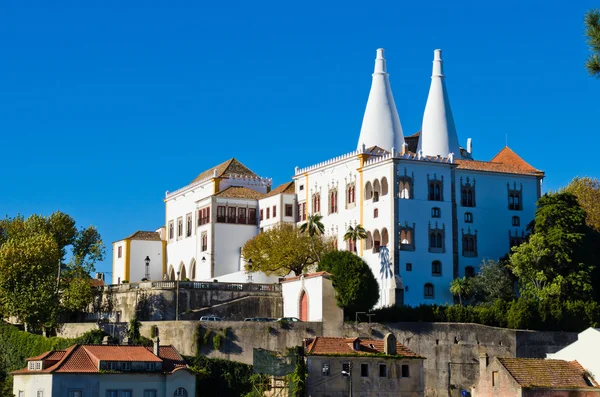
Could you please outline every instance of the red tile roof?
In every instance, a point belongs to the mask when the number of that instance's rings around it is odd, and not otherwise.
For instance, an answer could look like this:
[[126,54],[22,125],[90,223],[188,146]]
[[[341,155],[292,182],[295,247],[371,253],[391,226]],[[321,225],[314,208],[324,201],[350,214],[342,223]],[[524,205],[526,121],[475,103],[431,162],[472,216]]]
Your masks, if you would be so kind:
[[[307,346],[307,355],[344,355],[348,356],[363,355],[380,355],[384,354],[384,340],[369,340],[357,338],[320,337],[317,337]],[[400,343],[396,343],[397,354],[389,357],[404,358],[425,358],[416,354]],[[357,339],[359,343],[359,350],[354,350],[354,343]]]
[[564,360],[542,359],[514,358],[496,358],[507,370],[510,374],[521,387],[530,388],[598,388],[598,384],[589,376],[587,383],[585,371],[577,361],[568,362]]
[[238,175],[248,177],[257,177],[257,175],[252,171],[236,159],[232,158],[199,174],[191,183],[213,177],[215,168],[217,171],[217,177],[223,177],[231,175]]
[[295,194],[295,185],[294,181],[291,181],[280,185],[263,196],[263,198],[270,197],[281,193],[282,194]]
[[47,352],[41,355],[27,359],[27,361],[33,361],[46,360],[51,365],[42,370],[30,371],[26,368],[12,372],[14,374],[59,373],[99,373],[99,361],[153,362],[158,363],[162,362],[162,372],[170,373],[180,369],[184,369],[188,368],[186,363],[173,346],[160,346],[159,352],[159,356],[154,355],[153,348],[141,346],[113,345],[74,345],[64,350]]
[[263,194],[252,189],[246,187],[230,186],[219,192],[213,195],[219,197],[228,198],[257,199],[262,198]]
[[477,171],[485,171],[514,174],[529,175],[543,176],[544,172],[536,169],[526,162],[512,150],[506,146],[495,156],[489,162],[485,161],[466,160],[462,159],[454,161],[458,165],[458,169],[472,170]]

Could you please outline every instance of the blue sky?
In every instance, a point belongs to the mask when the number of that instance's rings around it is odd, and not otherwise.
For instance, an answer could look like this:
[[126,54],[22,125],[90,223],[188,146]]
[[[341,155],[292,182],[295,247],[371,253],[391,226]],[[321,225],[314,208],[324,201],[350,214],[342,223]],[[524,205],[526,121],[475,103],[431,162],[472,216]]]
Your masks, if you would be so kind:
[[0,180],[0,215],[63,212],[73,215],[80,225],[97,225],[108,247],[108,259],[97,266],[100,271],[110,271],[111,243],[137,230],[152,230],[164,224],[164,192],[184,186],[202,171],[234,156],[260,175],[273,178],[275,186],[290,179],[295,166],[305,166],[354,150],[368,94],[376,47],[385,47],[392,87],[405,134],[418,132],[428,90],[434,48],[443,48],[448,89],[461,145],[471,136],[476,159],[489,160],[506,142],[529,163],[546,172],[545,190],[561,187],[577,175],[598,176],[600,81],[588,76],[583,65],[588,53],[582,30],[585,10],[600,6],[599,1],[431,1],[423,2],[388,1],[370,2],[207,2],[106,1],[102,2],[3,2],[0,6],[0,146],[2,153]]

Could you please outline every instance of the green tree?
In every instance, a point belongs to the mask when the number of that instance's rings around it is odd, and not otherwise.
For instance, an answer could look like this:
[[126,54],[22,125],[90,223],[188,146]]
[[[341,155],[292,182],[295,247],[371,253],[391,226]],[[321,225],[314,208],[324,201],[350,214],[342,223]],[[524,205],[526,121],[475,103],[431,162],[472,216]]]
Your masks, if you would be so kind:
[[484,260],[482,263],[477,274],[469,280],[470,282],[472,301],[481,302],[486,302],[491,303],[499,299],[504,301],[508,301],[514,299],[514,282],[511,274],[503,261]]
[[462,307],[463,302],[463,298],[467,299],[471,292],[470,280],[465,277],[457,278],[452,281],[450,285],[450,291],[452,295],[459,298],[459,302]]
[[318,214],[312,214],[307,217],[307,221],[300,226],[300,233],[307,233],[312,237],[316,235],[320,235],[324,234],[325,228],[322,222],[322,215]]
[[311,236],[307,233],[302,233],[295,225],[283,223],[278,225],[259,234],[247,242],[242,249],[242,253],[245,259],[252,262],[252,271],[261,271],[269,275],[274,274],[284,276],[292,272],[296,275],[300,275],[309,267],[316,264],[319,258],[333,249],[328,239],[321,235]]
[[586,32],[585,32],[587,39],[587,43],[590,49],[591,53],[586,62],[586,67],[590,75],[600,78],[600,9],[594,9],[587,12],[584,19]]
[[332,283],[336,293],[336,301],[338,306],[344,309],[346,317],[351,317],[357,312],[365,312],[373,308],[379,299],[379,286],[369,266],[363,259],[351,252],[347,251],[332,251],[323,256],[322,260],[319,264],[319,270],[328,272],[332,274]]
[[[0,270],[2,281],[0,285],[0,309],[6,315],[14,315],[27,325],[36,328],[42,327],[47,328],[55,326],[59,312],[79,311],[92,301],[92,286],[89,274],[93,271],[95,262],[104,259],[105,248],[97,229],[93,226],[77,229],[74,219],[67,214],[57,211],[47,217],[35,215],[25,218],[21,215],[0,220]],[[22,313],[30,311],[27,300],[13,299],[15,292],[24,291],[34,287],[37,296],[44,297],[44,304],[30,315],[26,316]],[[23,273],[28,275],[29,269],[36,269],[35,277],[22,277]]]
[[600,182],[597,178],[583,177],[576,177],[561,191],[575,195],[579,204],[586,213],[586,224],[591,228],[597,232],[600,232]]
[[349,225],[347,230],[343,237],[345,241],[353,241],[353,252],[357,253],[357,241],[361,240],[366,239],[367,235],[366,231],[362,225],[358,224],[354,227],[351,226],[353,225]]
[[590,280],[595,266],[591,263],[585,263],[585,233],[587,229],[585,222],[586,215],[584,210],[580,207],[575,196],[568,192],[545,194],[538,202],[538,207],[532,229],[533,233],[527,242],[513,249],[510,255],[510,263],[509,267],[518,280],[522,296],[529,298],[545,298],[553,296],[565,299],[586,299],[592,291],[592,284]]

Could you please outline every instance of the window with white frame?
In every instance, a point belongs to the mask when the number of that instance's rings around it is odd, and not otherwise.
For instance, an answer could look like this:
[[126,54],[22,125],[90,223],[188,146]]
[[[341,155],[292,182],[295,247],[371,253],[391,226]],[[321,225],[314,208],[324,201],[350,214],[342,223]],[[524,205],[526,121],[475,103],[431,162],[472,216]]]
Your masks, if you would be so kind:
[[192,224],[193,226],[192,218],[192,214],[190,213],[186,215],[186,237],[191,237],[192,235]]
[[180,216],[177,220],[177,238],[178,240],[182,238],[183,234],[183,218],[181,217]]

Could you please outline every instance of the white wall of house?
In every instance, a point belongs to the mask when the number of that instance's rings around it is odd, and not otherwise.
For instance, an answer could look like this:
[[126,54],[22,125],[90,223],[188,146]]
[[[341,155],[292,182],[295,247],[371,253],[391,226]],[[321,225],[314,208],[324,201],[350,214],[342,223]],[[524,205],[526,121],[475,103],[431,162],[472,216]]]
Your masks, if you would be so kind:
[[[112,282],[114,284],[118,284],[125,279],[125,269],[126,247],[126,240],[120,240],[112,244],[113,251]],[[121,250],[121,254],[119,257],[119,246]]]
[[600,356],[592,353],[600,344],[600,328],[589,328],[579,334],[577,341],[573,343],[553,354],[549,353],[547,355],[547,359],[557,359],[569,361],[577,360],[584,368],[585,370],[589,371],[596,381],[600,380]]
[[140,282],[146,275],[146,266],[145,261],[146,257],[150,258],[149,272],[150,274],[150,280],[161,280],[163,277],[163,241],[132,240],[130,244],[130,282]]
[[52,374],[38,374],[34,375],[15,375],[13,378],[13,394],[17,397],[19,397],[19,391],[23,392],[25,397],[30,396],[37,396],[39,391],[42,391],[42,396],[51,396],[53,388],[53,378]]

